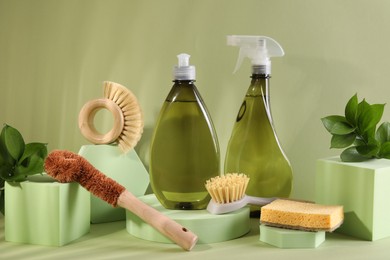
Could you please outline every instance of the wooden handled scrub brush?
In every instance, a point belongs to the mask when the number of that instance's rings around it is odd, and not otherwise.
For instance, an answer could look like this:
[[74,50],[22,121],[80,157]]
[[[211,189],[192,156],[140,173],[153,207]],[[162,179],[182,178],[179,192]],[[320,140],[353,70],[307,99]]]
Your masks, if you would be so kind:
[[[104,90],[104,98],[92,100],[86,103],[82,108],[79,114],[79,127],[84,137],[91,142],[95,144],[107,144],[117,142],[121,150],[125,153],[134,148],[137,143],[140,139],[142,134],[144,125],[142,113],[137,99],[133,93],[125,87],[117,83],[106,81],[103,86]],[[114,115],[114,125],[108,133],[102,134],[97,131],[94,125],[94,117],[99,110],[104,108],[108,109]]]
[[229,173],[225,175],[212,178],[206,182],[206,188],[212,197],[206,209],[213,214],[221,214],[231,212],[239,209],[248,204],[263,206],[261,210],[261,215],[260,222],[266,225],[293,229],[315,231],[332,231],[339,227],[343,221],[343,207],[339,205],[321,205],[308,201],[288,199],[252,197],[245,195],[245,192],[249,179],[245,174]]
[[228,173],[222,176],[218,176],[206,181],[205,186],[211,197],[211,199],[206,209],[212,214],[222,214],[234,211],[240,209],[248,204],[255,205],[265,205],[276,199],[274,198],[268,198],[254,197],[245,195],[246,188],[250,179],[244,174]]
[[84,158],[74,153],[67,151],[55,150],[48,155],[45,161],[45,172],[60,182],[77,182],[91,193],[115,207],[119,206],[132,212],[161,233],[176,243],[184,249],[188,251],[192,249],[198,240],[197,236],[176,222],[141,201],[128,191],[124,187],[105,175],[95,168]]

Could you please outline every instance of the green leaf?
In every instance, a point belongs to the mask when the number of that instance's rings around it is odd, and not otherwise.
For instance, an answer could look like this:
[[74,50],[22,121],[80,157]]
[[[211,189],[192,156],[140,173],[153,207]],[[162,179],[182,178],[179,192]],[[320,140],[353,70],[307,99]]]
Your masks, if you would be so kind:
[[365,144],[378,144],[380,143],[376,140],[375,136],[376,130],[375,132],[376,128],[374,125],[374,127],[367,129],[362,135],[363,138],[365,142]]
[[330,134],[343,135],[352,133],[355,129],[356,128],[352,126],[346,121],[345,117],[336,115],[331,115],[333,116],[328,116],[321,119],[324,126]]
[[2,151],[1,144],[0,146],[0,165],[2,165],[6,163],[7,162],[5,152]]
[[25,179],[23,177],[23,179],[15,173],[15,168],[9,165],[3,165],[1,166],[0,167],[0,178],[1,178],[6,181],[21,181]]
[[332,135],[331,144],[331,148],[345,148],[353,144],[356,138],[356,134],[352,133],[351,134],[345,135]]
[[357,94],[355,94],[348,102],[345,108],[345,117],[346,119],[350,124],[355,126],[357,122],[358,108],[358,101]]
[[390,141],[390,123],[388,122],[384,122],[379,126],[377,131],[376,132],[376,140],[380,143],[382,144],[386,142]]
[[388,141],[383,143],[382,144],[380,148],[379,155],[380,158],[383,158],[390,159],[390,141]]
[[5,146],[5,142],[2,141],[4,135],[3,134],[4,131],[2,131],[0,135],[0,165],[6,164],[13,165],[16,163],[16,160],[12,158]]
[[371,157],[367,157],[363,155],[359,154],[355,146],[353,146],[346,149],[341,153],[340,157],[343,162],[360,162],[365,161],[371,159]]
[[13,160],[18,161],[23,154],[25,147],[25,143],[22,136],[19,131],[12,127],[8,125],[4,125],[0,137],[0,145],[4,155],[5,150]]
[[364,145],[358,146],[356,148],[357,152],[362,155],[368,157],[374,157],[378,154],[379,150],[379,149],[378,145],[374,144],[366,144],[368,145]]
[[383,114],[384,108],[384,104],[378,104],[370,105],[366,102],[363,100],[361,105],[359,109],[358,124],[359,129],[361,133],[363,133],[369,129],[371,128],[375,128],[376,126],[379,122]]
[[47,155],[47,144],[41,143],[30,143],[25,146],[24,154],[23,152],[23,154],[19,161],[19,163],[21,163],[27,158],[33,156],[31,155],[36,155],[44,159]]
[[354,132],[356,128],[350,125],[349,123],[345,122],[338,122],[333,125],[332,132],[331,132],[332,134],[341,135],[346,135]]
[[24,160],[24,164],[20,164],[16,166],[15,171],[15,175],[19,176],[20,178],[24,177],[24,178],[28,175],[33,175],[38,173],[42,173],[44,170],[44,158],[42,158],[36,155],[31,155],[33,156],[28,157]]
[[44,169],[44,160],[47,155],[47,149],[46,144],[40,143],[30,143],[26,145],[26,147],[25,151],[17,166],[16,167],[15,171],[17,175],[25,176],[26,175],[32,175],[38,173],[42,173]]

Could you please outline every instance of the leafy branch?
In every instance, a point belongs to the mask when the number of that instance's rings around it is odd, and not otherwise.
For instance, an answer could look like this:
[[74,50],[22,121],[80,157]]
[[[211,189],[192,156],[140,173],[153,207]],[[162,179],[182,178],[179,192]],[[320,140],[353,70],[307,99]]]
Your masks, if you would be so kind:
[[13,181],[18,182],[26,180],[28,175],[32,175],[43,172],[44,164],[44,160],[47,155],[47,145],[43,143],[31,143],[25,144],[23,137],[17,129],[5,124],[0,135],[0,211],[4,213],[4,181]]
[[385,104],[369,104],[364,98],[359,104],[357,94],[355,94],[348,102],[345,108],[345,116],[335,115],[328,116],[321,119],[324,126],[328,132],[332,135],[330,148],[345,148],[340,156],[341,160],[345,162],[359,162],[376,158],[383,158],[390,159],[390,122],[383,122],[377,129],[377,125],[380,121],[383,114]]

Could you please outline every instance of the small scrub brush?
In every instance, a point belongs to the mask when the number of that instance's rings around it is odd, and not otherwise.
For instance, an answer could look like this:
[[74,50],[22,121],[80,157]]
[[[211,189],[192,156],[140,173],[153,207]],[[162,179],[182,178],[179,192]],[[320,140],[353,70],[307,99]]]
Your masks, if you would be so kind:
[[244,174],[232,173],[227,173],[227,174],[220,176],[215,177],[207,180],[205,186],[211,197],[211,199],[206,209],[212,214],[222,214],[235,211],[242,208],[248,204],[255,205],[265,205],[276,199],[274,198],[267,198],[255,197],[249,196],[245,194],[247,186],[249,182],[250,178]]
[[49,154],[45,160],[44,166],[46,173],[61,183],[73,182],[77,182],[91,193],[115,207],[119,206],[132,212],[147,223],[164,235],[186,250],[190,251],[194,246],[198,240],[197,236],[187,229],[168,217],[141,201],[127,190],[121,185],[112,179],[108,177],[95,168],[84,158],[76,154],[69,151],[55,150]]
[[[95,144],[107,144],[117,142],[119,147],[123,153],[126,153],[136,146],[142,135],[144,123],[141,109],[137,99],[133,93],[125,87],[115,82],[106,81],[103,86],[104,98],[92,100],[86,103],[82,108],[79,115],[79,128],[86,139]],[[102,134],[97,131],[94,125],[94,117],[99,110],[104,108],[109,110],[112,114],[114,118],[114,125],[108,133]]]

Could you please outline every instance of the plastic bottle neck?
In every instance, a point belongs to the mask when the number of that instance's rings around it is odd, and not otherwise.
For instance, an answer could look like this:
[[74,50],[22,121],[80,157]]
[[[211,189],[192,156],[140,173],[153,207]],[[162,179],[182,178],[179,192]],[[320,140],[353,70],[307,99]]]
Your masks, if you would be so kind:
[[247,91],[246,95],[249,96],[255,97],[257,96],[261,96],[265,98],[267,104],[269,104],[269,80],[272,76],[269,74],[252,74],[251,77],[251,83]]
[[185,79],[187,80],[175,79],[171,81],[174,82],[176,84],[188,84],[186,85],[191,84],[195,84],[193,83],[197,80],[189,80]]
[[260,79],[264,78],[262,79],[267,79],[271,78],[271,75],[269,74],[261,74],[253,73],[250,77],[253,79]]

